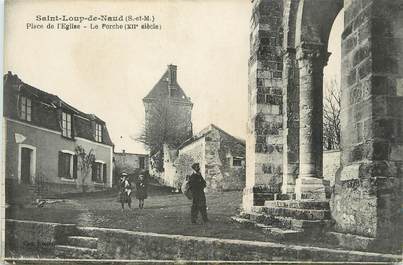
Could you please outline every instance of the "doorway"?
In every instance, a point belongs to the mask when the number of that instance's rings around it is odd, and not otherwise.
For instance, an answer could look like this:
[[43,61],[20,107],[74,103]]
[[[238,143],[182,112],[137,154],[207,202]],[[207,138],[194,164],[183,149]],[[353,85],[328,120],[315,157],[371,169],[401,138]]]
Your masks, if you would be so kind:
[[34,184],[35,180],[36,162],[36,148],[34,147],[29,146],[25,145],[21,145],[20,147],[19,168],[19,183],[26,184]]

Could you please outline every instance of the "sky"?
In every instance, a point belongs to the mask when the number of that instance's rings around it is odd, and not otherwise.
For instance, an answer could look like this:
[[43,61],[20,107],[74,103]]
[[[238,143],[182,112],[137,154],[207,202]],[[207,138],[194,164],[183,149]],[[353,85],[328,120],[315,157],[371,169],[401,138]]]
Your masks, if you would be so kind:
[[[141,153],[146,152],[142,144],[134,141],[131,136],[139,136],[144,120],[144,108],[142,100],[166,70],[168,64],[174,64],[178,66],[177,78],[179,83],[194,104],[192,115],[194,133],[213,123],[236,137],[246,138],[248,74],[249,42],[249,24],[252,4],[248,1],[238,0],[176,1],[155,0],[151,1],[49,1],[45,0],[39,1],[15,0],[6,3],[5,12],[6,21],[5,30],[5,53],[4,72],[11,71],[16,74],[25,82],[49,93],[55,94],[76,108],[87,113],[93,113],[105,121],[117,151],[124,149],[128,152]],[[152,15],[163,29],[145,31],[133,30],[124,31],[120,30],[39,30],[26,28],[27,23],[35,22],[36,15],[47,16],[61,15],[74,16],[103,15]],[[339,71],[333,64],[339,65],[340,59],[336,56],[340,45],[328,47],[332,54],[325,78]],[[342,19],[338,18],[339,31],[334,34],[336,39],[340,36]]]

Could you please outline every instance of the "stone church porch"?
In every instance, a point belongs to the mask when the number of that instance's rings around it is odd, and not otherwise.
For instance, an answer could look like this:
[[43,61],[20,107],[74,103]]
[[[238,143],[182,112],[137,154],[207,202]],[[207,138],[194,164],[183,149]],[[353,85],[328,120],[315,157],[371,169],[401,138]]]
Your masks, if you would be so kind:
[[[314,240],[331,236],[333,241],[346,247],[387,251],[400,250],[402,241],[401,232],[403,223],[401,218],[403,157],[403,132],[402,128],[403,92],[402,80],[403,76],[402,20],[403,14],[400,1],[350,0],[324,0],[319,2],[314,0],[254,0],[250,26],[249,84],[248,88],[249,112],[247,147],[247,174],[243,200],[243,212],[236,219],[240,222],[267,232],[279,231],[297,240],[309,238]],[[334,176],[335,181],[330,196],[325,196],[329,186],[323,175],[323,71],[330,55],[328,51],[329,37],[333,22],[340,12],[344,12],[344,30],[341,36],[341,122],[340,165]],[[354,246],[350,242],[367,242]]]

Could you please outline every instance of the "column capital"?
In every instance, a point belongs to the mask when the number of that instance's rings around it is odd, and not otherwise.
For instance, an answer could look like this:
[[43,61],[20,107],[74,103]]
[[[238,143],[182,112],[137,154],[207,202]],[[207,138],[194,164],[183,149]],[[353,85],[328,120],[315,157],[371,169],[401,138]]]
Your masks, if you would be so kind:
[[282,50],[282,55],[295,54],[296,54],[296,48],[290,47],[288,47]]
[[323,44],[319,44],[301,43],[296,49],[296,54],[297,60],[303,61],[304,60],[308,60],[315,64],[316,66],[320,66],[323,67],[327,65],[328,59],[331,54],[331,53],[327,52],[327,47]]

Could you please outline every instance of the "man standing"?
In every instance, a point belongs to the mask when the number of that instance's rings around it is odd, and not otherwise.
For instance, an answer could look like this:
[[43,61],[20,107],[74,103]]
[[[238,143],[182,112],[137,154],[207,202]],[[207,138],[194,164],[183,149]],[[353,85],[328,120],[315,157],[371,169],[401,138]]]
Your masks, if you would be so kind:
[[202,176],[200,172],[200,167],[198,163],[196,163],[192,165],[193,172],[189,179],[189,187],[192,193],[193,200],[192,204],[191,213],[191,220],[195,225],[197,218],[199,212],[200,212],[204,223],[208,221],[207,215],[206,204],[206,200],[205,196],[204,189],[206,186],[206,182]]

